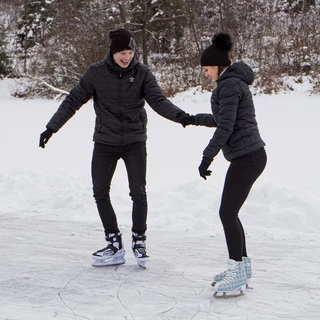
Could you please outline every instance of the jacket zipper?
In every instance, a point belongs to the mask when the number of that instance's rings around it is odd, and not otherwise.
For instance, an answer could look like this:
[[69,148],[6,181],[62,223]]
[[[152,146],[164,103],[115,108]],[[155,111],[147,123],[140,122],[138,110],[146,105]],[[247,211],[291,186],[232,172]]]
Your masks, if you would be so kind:
[[123,144],[124,140],[124,126],[122,110],[121,97],[121,85],[122,75],[120,71],[119,76],[119,81],[118,100],[118,104],[120,119],[120,143]]

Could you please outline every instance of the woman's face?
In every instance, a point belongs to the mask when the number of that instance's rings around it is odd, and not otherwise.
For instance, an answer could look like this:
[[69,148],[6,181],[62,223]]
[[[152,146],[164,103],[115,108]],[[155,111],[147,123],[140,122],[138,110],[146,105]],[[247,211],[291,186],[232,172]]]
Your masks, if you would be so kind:
[[218,77],[218,66],[203,66],[202,68],[204,72],[206,77],[210,78],[214,81],[217,81]]
[[114,62],[120,66],[122,68],[127,68],[132,60],[134,56],[134,51],[130,50],[123,50],[125,51],[121,51],[114,54],[113,55]]

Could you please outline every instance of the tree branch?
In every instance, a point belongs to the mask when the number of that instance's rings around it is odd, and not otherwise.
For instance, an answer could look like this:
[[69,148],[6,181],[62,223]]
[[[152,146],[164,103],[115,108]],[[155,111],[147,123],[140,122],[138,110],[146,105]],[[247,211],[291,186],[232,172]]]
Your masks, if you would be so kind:
[[69,92],[62,89],[57,88],[51,85],[45,81],[39,78],[33,78],[38,81],[47,87],[51,90],[55,92],[60,94],[67,95],[69,94]]
[[33,80],[37,81],[37,82],[42,84],[48,88],[52,91],[58,93],[58,96],[55,98],[58,99],[64,95],[68,95],[69,93],[69,92],[62,89],[57,88],[51,85],[42,79],[38,78],[39,77],[34,77],[27,75],[27,77]]

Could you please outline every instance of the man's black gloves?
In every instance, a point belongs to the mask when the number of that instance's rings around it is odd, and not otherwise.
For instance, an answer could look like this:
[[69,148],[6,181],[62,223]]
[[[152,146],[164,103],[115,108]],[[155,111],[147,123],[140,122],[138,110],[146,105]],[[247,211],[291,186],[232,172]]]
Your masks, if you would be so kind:
[[185,128],[186,126],[191,125],[196,125],[195,120],[195,116],[191,116],[188,114],[185,115],[184,114],[180,120],[181,125]]
[[54,132],[50,129],[48,128],[43,132],[42,132],[40,136],[39,147],[45,148],[45,145],[49,140]]
[[209,167],[212,161],[210,160],[212,159],[203,156],[202,162],[201,163],[199,167],[198,166],[199,173],[202,178],[206,180],[207,179],[206,177],[211,175],[212,170],[208,170]]

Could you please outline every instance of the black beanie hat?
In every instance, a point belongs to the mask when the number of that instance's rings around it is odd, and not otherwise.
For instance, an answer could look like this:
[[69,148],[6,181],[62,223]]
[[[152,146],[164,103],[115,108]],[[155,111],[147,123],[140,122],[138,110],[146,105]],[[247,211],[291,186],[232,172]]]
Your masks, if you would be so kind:
[[109,36],[109,37],[111,41],[110,47],[110,51],[112,54],[125,50],[131,50],[135,51],[135,42],[131,33],[131,32],[128,31],[124,29],[116,29],[118,30],[110,31]]
[[229,66],[231,63],[229,56],[229,53],[231,49],[233,44],[230,35],[226,33],[220,32],[213,35],[212,44],[207,48],[203,51],[201,58],[201,66]]

